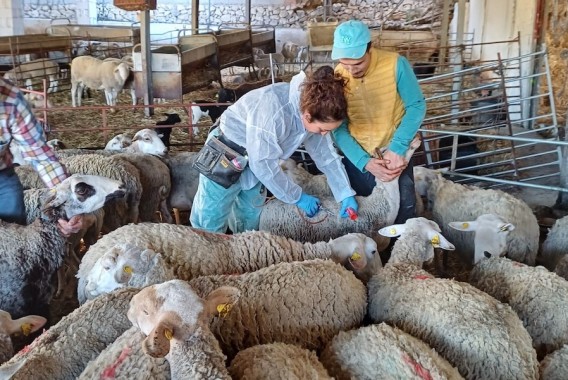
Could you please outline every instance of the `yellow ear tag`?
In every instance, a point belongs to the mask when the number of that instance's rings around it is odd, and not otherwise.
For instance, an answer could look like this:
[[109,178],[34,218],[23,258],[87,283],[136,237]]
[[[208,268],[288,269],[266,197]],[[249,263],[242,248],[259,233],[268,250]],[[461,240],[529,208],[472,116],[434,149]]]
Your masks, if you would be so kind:
[[354,252],[351,257],[351,260],[356,261],[361,259],[361,255],[357,252]]
[[20,328],[24,336],[28,336],[31,333],[32,329],[32,325],[28,323],[23,323]]
[[465,222],[463,223],[462,224],[463,229],[464,228],[468,228],[469,227],[469,223]]
[[173,338],[173,332],[169,329],[165,329],[164,332],[164,336],[167,338],[165,339],[172,340]]
[[231,304],[220,304],[218,305],[217,306],[217,311],[218,313],[221,318],[225,318],[231,309],[233,305]]
[[396,234],[396,230],[395,228],[391,228],[389,231],[389,232],[391,235],[395,235]]
[[132,267],[128,266],[124,266],[123,269],[124,272],[128,274],[131,274],[133,271]]
[[439,245],[440,241],[439,235],[434,235],[431,240],[431,243],[434,245]]

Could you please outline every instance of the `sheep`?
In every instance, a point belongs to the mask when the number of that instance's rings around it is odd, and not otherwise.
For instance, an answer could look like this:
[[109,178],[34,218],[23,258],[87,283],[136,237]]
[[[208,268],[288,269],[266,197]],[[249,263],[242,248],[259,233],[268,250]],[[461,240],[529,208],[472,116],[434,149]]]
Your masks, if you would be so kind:
[[39,78],[44,77],[49,77],[49,86],[47,90],[48,93],[53,92],[57,92],[58,87],[59,65],[49,58],[43,58],[34,60],[23,63],[9,70],[4,74],[4,78],[16,84],[19,82],[24,82],[29,91],[33,89],[33,84],[37,83]]
[[301,379],[330,380],[332,379],[318,359],[317,355],[313,352],[296,346],[282,343],[270,343],[251,347],[239,352],[232,361],[229,370],[232,379],[237,380],[245,379],[249,380],[274,379]]
[[301,56],[308,53],[304,53],[306,47],[300,46],[290,41],[286,41],[282,46],[281,53],[285,57],[285,62],[290,63],[296,63]]
[[[203,116],[209,116],[214,124],[221,115],[229,106],[217,105],[203,105],[203,103],[215,103],[208,100],[196,100],[192,102],[191,112],[192,114],[192,125],[196,125]],[[194,129],[194,136],[198,132]]]
[[9,360],[13,355],[13,347],[10,335],[20,333],[26,336],[40,329],[47,322],[46,318],[35,315],[30,315],[14,320],[8,312],[0,310],[0,365]]
[[[170,138],[172,130],[172,127],[158,127],[154,129],[166,147],[169,148],[170,146]],[[166,120],[157,121],[155,126],[162,125],[174,125],[182,121],[177,113],[164,113],[167,117]]]
[[421,268],[422,263],[434,257],[433,245],[450,250],[454,248],[440,233],[440,229],[435,222],[422,218],[412,218],[404,224],[386,227],[380,233],[389,236],[401,236],[392,248],[391,258],[384,268],[372,277],[368,283],[369,301],[368,313],[373,323],[385,322],[395,326],[427,343],[459,370],[460,374],[467,379],[536,379],[538,375],[538,360],[530,337],[519,318],[509,305],[504,304],[469,284],[447,279],[435,278]]
[[254,61],[255,65],[259,68],[259,73],[261,76],[265,76],[269,77],[273,71],[277,76],[280,72],[280,68],[286,61],[284,56],[280,53],[276,53],[266,54],[262,53],[254,56]]
[[66,238],[59,232],[57,220],[61,218],[68,219],[75,215],[92,212],[102,207],[107,200],[125,195],[124,189],[120,182],[99,176],[73,175],[54,187],[49,193],[49,197],[43,203],[41,217],[27,227],[0,221],[0,263],[3,285],[0,289],[0,309],[7,311],[13,316],[18,317],[29,314],[45,314],[47,306],[53,294],[52,277],[61,266],[65,252]]
[[[91,297],[85,291],[91,272],[100,258],[118,244],[128,243],[143,249],[149,249],[162,254],[167,265],[173,269],[176,277],[187,280],[204,275],[245,273],[263,268],[275,263],[314,259],[318,258],[329,259],[342,264],[352,266],[362,278],[368,277],[366,264],[369,260],[376,262],[376,243],[371,239],[361,234],[349,234],[328,242],[310,243],[301,243],[265,232],[253,231],[232,235],[217,234],[178,225],[141,223],[136,225],[131,224],[105,235],[92,246],[83,257],[77,275],[79,279],[78,290],[79,301],[83,302]],[[121,266],[111,271],[122,271]]]
[[105,146],[104,150],[115,151],[121,151],[132,144],[132,138],[127,135],[128,134],[123,133],[115,136],[111,139],[109,140]]
[[[114,62],[117,64],[126,63],[130,71],[128,76],[121,89],[126,89],[130,90],[131,101],[133,106],[136,106],[137,102],[134,74],[134,64],[133,59],[131,55],[127,55],[121,58],[105,58],[102,62]],[[133,111],[137,110],[133,107]]]
[[199,172],[193,166],[193,162],[197,156],[197,152],[179,152],[171,155],[165,160],[170,170],[171,180],[171,188],[168,200],[169,206],[174,209],[174,213],[179,213],[179,209],[186,211],[191,209],[194,198],[198,188],[199,180]]
[[321,351],[325,346],[339,331],[351,329],[360,326],[366,313],[367,298],[365,285],[343,267],[329,260],[314,260],[302,262],[281,263],[253,272],[237,275],[222,275],[197,277],[189,281],[190,286],[201,296],[208,294],[214,289],[220,286],[232,286],[241,290],[241,297],[227,317],[212,321],[211,329],[219,340],[224,353],[231,359],[241,350],[259,344],[278,342],[293,344],[311,350]]
[[127,63],[122,62],[120,63],[109,61],[106,62],[89,56],[80,56],[73,59],[71,63],[71,89],[72,107],[81,106],[81,96],[84,87],[95,89],[104,89],[106,101],[109,106],[115,106],[118,93],[123,87],[130,74],[130,69]]
[[134,326],[127,330],[113,342],[109,345],[95,358],[88,363],[77,380],[103,379],[115,379],[132,380],[137,379],[166,380],[170,380],[170,368],[168,362],[162,358],[153,358],[145,355],[142,349],[142,342],[146,338],[137,327]]
[[[326,183],[325,190],[314,191],[315,195],[319,197],[324,213],[319,213],[313,218],[306,218],[294,204],[287,204],[275,199],[268,202],[264,205],[260,216],[259,229],[271,232],[275,234],[289,237],[300,241],[315,242],[340,236],[349,232],[360,232],[372,237],[376,237],[376,232],[379,228],[393,223],[398,213],[400,202],[400,195],[398,179],[385,183],[378,181],[370,196],[365,197],[356,196],[359,207],[359,215],[355,221],[348,218],[340,218],[338,214],[340,206],[333,197],[324,195],[331,191]],[[414,139],[405,157],[409,159],[420,144],[419,139]],[[323,184],[321,177],[315,176],[314,181]],[[292,175],[293,180],[300,180],[299,176]],[[303,189],[307,182],[297,184]]]
[[568,345],[564,345],[563,347],[552,353],[548,355],[541,361],[540,366],[540,380],[564,380],[568,378]]
[[474,255],[474,245],[472,236],[460,236],[460,232],[449,227],[448,223],[461,220],[475,220],[479,215],[491,213],[501,216],[504,220],[515,221],[515,230],[508,234],[507,244],[508,250],[508,257],[516,261],[534,265],[539,245],[539,228],[537,220],[529,206],[525,202],[499,190],[483,189],[477,187],[458,184],[443,178],[439,172],[422,167],[414,167],[414,174],[417,191],[422,196],[426,196],[430,205],[433,218],[441,227],[444,235],[455,244],[458,250],[469,257],[473,257],[474,264],[484,257],[480,255]]
[[[167,147],[163,141],[161,136],[155,131],[151,129],[144,129],[137,131],[132,139],[126,134],[119,134],[110,139],[105,146],[104,150],[114,152],[137,153],[149,154],[164,157],[167,153]],[[91,153],[99,153],[99,151],[91,151]]]
[[63,318],[32,342],[32,344],[19,352],[9,361],[0,367],[0,379],[8,378],[12,380],[27,380],[76,379],[81,373],[90,360],[94,359],[110,344],[132,326],[127,317],[129,302],[140,289],[126,288],[102,296],[81,306]]
[[339,332],[328,345],[323,352],[320,359],[329,372],[336,380],[361,379],[412,379],[416,380],[425,379],[463,379],[457,370],[434,350],[421,340],[395,327],[380,323],[345,332]]
[[172,379],[176,380],[189,379],[230,379],[225,363],[225,357],[216,339],[211,332],[209,326],[210,317],[221,312],[225,318],[227,310],[230,316],[235,305],[239,301],[240,291],[232,287],[220,287],[210,292],[202,300],[186,282],[179,280],[173,280],[165,283],[155,285],[145,288],[132,298],[128,314],[129,320],[147,336],[142,345],[144,352],[154,358],[166,358],[170,366]]
[[568,250],[568,216],[566,216],[557,220],[556,221],[550,230],[542,246],[541,252],[541,256],[544,266],[548,268],[549,270],[554,271],[560,276],[568,280],[568,260],[567,256]]

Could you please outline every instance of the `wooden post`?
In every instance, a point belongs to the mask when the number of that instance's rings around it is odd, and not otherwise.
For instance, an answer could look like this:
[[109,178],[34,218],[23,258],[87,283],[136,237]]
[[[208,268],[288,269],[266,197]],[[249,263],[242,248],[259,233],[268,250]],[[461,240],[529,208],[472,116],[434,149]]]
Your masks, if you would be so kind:
[[191,0],[192,9],[191,18],[191,27],[194,32],[193,33],[199,29],[199,0]]
[[[149,10],[140,11],[141,37],[141,56],[143,80],[146,85],[144,95],[144,104],[148,106],[153,105],[153,94],[152,75],[151,52],[150,29],[150,17]],[[149,117],[153,115],[154,111],[153,107],[144,107],[144,116]]]
[[449,29],[450,17],[450,0],[444,0],[443,8],[441,29],[440,46],[441,48],[439,52],[439,61],[441,64],[441,68],[445,67],[446,59],[448,52]]

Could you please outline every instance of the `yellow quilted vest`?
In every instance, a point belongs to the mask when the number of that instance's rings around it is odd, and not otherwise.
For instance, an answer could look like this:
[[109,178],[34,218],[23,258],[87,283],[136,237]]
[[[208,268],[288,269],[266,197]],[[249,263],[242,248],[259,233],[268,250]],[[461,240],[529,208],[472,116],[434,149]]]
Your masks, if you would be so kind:
[[371,48],[371,60],[368,70],[363,78],[353,78],[350,73],[338,64],[335,70],[348,80],[346,87],[346,95],[348,102],[348,112],[349,122],[348,127],[351,134],[368,153],[372,154],[376,147],[384,147],[388,145],[405,112],[403,103],[397,91],[396,83],[397,53]]

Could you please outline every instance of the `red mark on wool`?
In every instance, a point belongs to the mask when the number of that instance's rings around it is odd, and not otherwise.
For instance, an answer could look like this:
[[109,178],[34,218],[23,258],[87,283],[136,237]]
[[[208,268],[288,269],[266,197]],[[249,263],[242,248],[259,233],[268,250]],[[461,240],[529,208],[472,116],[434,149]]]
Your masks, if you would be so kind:
[[420,280],[430,279],[432,277],[428,275],[420,274],[422,275],[417,275],[412,278]]
[[423,366],[412,359],[407,355],[406,354],[403,356],[403,360],[408,364],[413,367],[414,370],[417,375],[424,380],[433,380],[432,376],[431,376],[429,371],[423,367]]
[[125,347],[122,351],[121,353],[114,363],[113,363],[104,369],[101,375],[101,380],[114,379],[116,375],[115,371],[118,366],[123,362],[130,353],[131,351],[130,347]]

